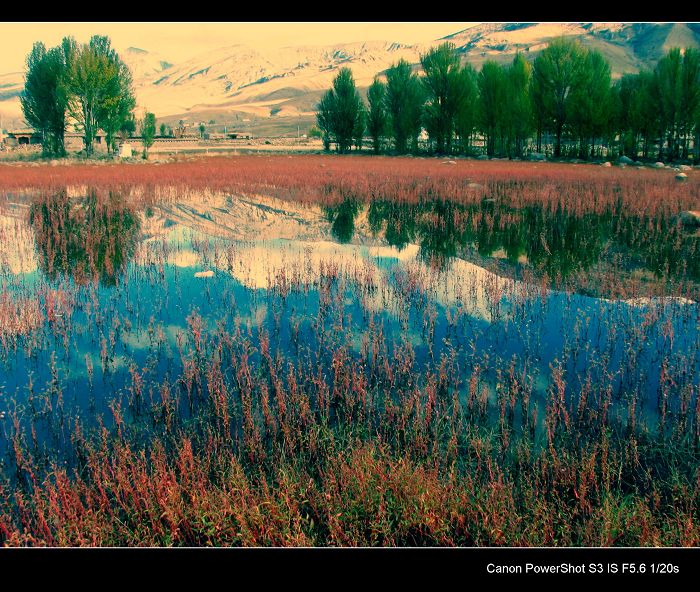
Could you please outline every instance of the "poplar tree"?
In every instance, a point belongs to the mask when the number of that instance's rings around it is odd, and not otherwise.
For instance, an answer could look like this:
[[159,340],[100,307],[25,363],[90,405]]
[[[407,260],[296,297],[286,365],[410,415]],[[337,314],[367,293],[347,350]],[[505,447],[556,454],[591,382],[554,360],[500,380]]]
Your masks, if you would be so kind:
[[487,156],[494,157],[496,150],[496,139],[503,133],[505,93],[505,75],[502,67],[494,61],[488,60],[483,65],[478,77],[479,100],[478,105],[479,125],[486,138]]
[[398,63],[389,68],[386,73],[387,78],[386,105],[391,133],[395,149],[400,154],[405,154],[410,147],[415,149],[417,145],[417,138],[421,129],[421,117],[423,102],[423,93],[422,86],[418,77],[413,71],[410,64],[401,58]]
[[554,157],[561,157],[561,148],[563,133],[568,120],[570,109],[571,95],[580,87],[584,56],[581,46],[576,42],[563,38],[552,40],[546,49],[535,59],[533,67],[533,91],[535,98],[536,108],[541,119],[541,123],[545,125],[550,124],[555,134]]
[[386,85],[378,79],[376,77],[367,92],[369,108],[367,116],[367,129],[373,142],[373,149],[375,154],[379,154],[381,150],[381,143],[387,132],[387,117],[385,105]]
[[66,44],[47,51],[43,43],[36,42],[27,58],[27,70],[24,89],[19,98],[25,120],[42,135],[42,151],[45,156],[56,155],[62,157],[65,153],[64,138],[67,125],[66,118],[68,103],[68,97],[66,89],[67,65]]
[[352,72],[348,67],[341,69],[335,78],[331,89],[325,93],[318,106],[317,122],[324,135],[324,145],[329,146],[331,139],[335,141],[337,149],[341,154],[349,151],[358,134],[359,128],[364,132],[364,125],[360,119],[364,117],[362,100],[356,88]]
[[461,82],[459,57],[453,43],[444,43],[430,50],[419,58],[425,74],[421,80],[423,84],[426,100],[424,111],[424,118],[429,136],[435,142],[436,152],[441,153],[447,153],[451,151],[457,115],[464,100],[464,88]]
[[122,62],[115,50],[111,48],[111,43],[108,37],[100,36],[93,36],[88,43],[77,48],[69,66],[67,87],[70,98],[69,103],[69,112],[83,129],[86,153],[89,157],[93,151],[92,143],[100,126],[106,126],[105,132],[110,134],[110,140],[120,128],[130,112],[129,107],[134,99],[131,89],[131,76],[128,69]]
[[455,132],[460,145],[460,151],[467,154],[471,152],[471,139],[477,123],[477,99],[478,95],[477,80],[477,74],[473,67],[469,64],[465,64],[461,69],[457,78],[457,84],[461,87],[462,99],[459,104],[455,118]]
[[148,151],[153,144],[156,132],[156,118],[154,113],[146,112],[141,123],[141,134],[144,147],[144,158],[147,158]]

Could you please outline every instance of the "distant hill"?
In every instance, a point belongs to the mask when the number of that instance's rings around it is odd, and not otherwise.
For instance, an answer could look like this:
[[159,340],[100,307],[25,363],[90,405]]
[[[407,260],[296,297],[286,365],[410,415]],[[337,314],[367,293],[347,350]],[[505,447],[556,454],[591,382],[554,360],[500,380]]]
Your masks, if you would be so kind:
[[455,43],[466,61],[479,65],[487,59],[502,61],[510,60],[517,51],[523,52],[528,59],[534,59],[554,37],[564,36],[577,39],[585,46],[600,50],[610,63],[614,79],[627,72],[636,72],[643,68],[653,68],[657,61],[672,47],[689,47],[700,48],[700,24],[668,23],[655,24],[651,23],[508,23],[504,24],[483,24],[442,38]]
[[[420,54],[443,41],[451,41],[456,45],[463,60],[479,68],[486,59],[506,63],[519,51],[533,61],[554,37],[564,36],[578,39],[583,45],[600,50],[610,62],[614,77],[652,67],[673,46],[700,48],[700,24],[660,23],[484,23],[425,44],[408,45],[385,41],[364,41],[327,46],[299,46],[262,51],[242,45],[233,45],[207,52],[180,63],[172,63],[156,53],[132,46],[121,54],[132,70],[139,107],[156,113],[160,121],[168,123],[184,119],[190,122],[215,121],[217,125],[248,129],[259,135],[266,133],[297,133],[298,127],[303,133],[314,121],[314,108],[322,93],[328,88],[340,68],[346,66],[352,68],[358,88],[365,89],[375,77],[401,58],[418,65]],[[23,84],[23,73],[0,75],[0,112],[7,117],[21,117],[18,96]]]

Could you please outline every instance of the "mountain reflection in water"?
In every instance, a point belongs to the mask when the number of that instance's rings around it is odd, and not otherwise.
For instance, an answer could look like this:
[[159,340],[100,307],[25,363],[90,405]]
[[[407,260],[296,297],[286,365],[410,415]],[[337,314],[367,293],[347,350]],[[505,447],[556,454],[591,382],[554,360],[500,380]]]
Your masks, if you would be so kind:
[[[336,206],[305,206],[268,198],[253,199],[219,196],[134,207],[117,195],[71,198],[61,194],[11,206],[2,214],[0,272],[5,291],[3,309],[23,322],[5,323],[0,346],[3,369],[1,407],[37,408],[37,393],[57,392],[81,414],[107,413],[117,401],[133,407],[134,375],[140,368],[149,389],[188,374],[202,334],[215,340],[243,328],[257,360],[269,334],[271,354],[294,363],[312,360],[323,376],[333,377],[333,351],[345,345],[356,359],[389,360],[408,347],[414,376],[429,375],[449,363],[454,369],[461,404],[469,406],[469,380],[477,376],[481,391],[496,411],[505,376],[521,376],[534,407],[543,407],[556,385],[565,384],[566,398],[576,397],[591,384],[610,389],[612,413],[624,424],[632,406],[647,420],[679,411],[681,403],[667,397],[667,384],[680,394],[700,381],[698,310],[698,238],[671,219],[651,220],[617,211],[576,216],[562,210],[516,209],[490,200],[472,207],[434,199],[418,204],[398,204],[380,200],[367,204],[348,200]],[[62,432],[47,411],[44,438]],[[180,407],[181,414],[194,414],[194,408]],[[543,411],[535,427],[542,430]]]

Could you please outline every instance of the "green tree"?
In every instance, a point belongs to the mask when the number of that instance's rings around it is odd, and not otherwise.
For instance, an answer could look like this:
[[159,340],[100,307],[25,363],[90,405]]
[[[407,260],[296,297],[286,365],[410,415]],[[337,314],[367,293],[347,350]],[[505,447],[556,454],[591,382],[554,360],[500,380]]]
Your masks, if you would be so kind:
[[127,138],[133,137],[136,132],[136,119],[132,111],[127,119],[125,119],[121,126],[119,130],[119,135],[123,141]]
[[459,104],[455,119],[455,131],[459,141],[461,151],[467,154],[471,152],[471,139],[477,123],[477,99],[478,95],[477,74],[472,65],[466,64],[460,71],[457,84],[462,88],[462,100]]
[[105,131],[112,134],[119,130],[128,114],[127,106],[133,99],[131,92],[131,76],[123,80],[128,70],[122,63],[118,55],[111,47],[111,43],[108,37],[100,36],[93,36],[88,43],[77,47],[71,60],[68,75],[67,89],[70,96],[69,105],[69,112],[83,129],[86,153],[91,156],[93,150],[92,145],[96,133],[100,126],[106,126]]
[[387,117],[385,103],[386,89],[386,85],[376,77],[367,92],[367,96],[369,107],[368,114],[367,127],[369,134],[373,141],[373,149],[375,154],[379,154],[381,150],[381,143],[387,132]]
[[596,138],[604,136],[608,131],[611,120],[612,111],[611,72],[609,64],[598,50],[589,50],[583,52],[577,83],[572,89],[567,110],[569,119],[573,134],[579,141],[579,158],[587,158],[593,155]]
[[625,74],[613,85],[615,112],[615,123],[617,132],[619,136],[619,154],[636,159],[637,157],[639,141],[639,132],[636,126],[632,111],[633,99],[636,89],[638,76],[633,74]]
[[156,118],[153,113],[147,112],[141,122],[141,134],[144,147],[144,158],[147,158],[148,151],[152,145],[153,145],[156,131]]
[[424,109],[424,119],[429,136],[435,143],[436,151],[440,153],[451,152],[457,114],[464,99],[464,88],[462,84],[460,61],[454,45],[450,43],[444,43],[420,56],[420,60],[425,74],[421,80],[424,86],[426,101]]
[[313,126],[308,130],[307,135],[310,138],[322,138],[322,133],[320,129],[316,126]]
[[166,136],[167,128],[166,124],[165,123],[161,123],[159,130],[160,132],[160,136]]
[[617,103],[617,127],[622,143],[622,151],[625,155],[637,159],[640,140],[642,143],[642,156],[646,159],[649,155],[649,150],[660,126],[659,121],[659,111],[655,100],[654,81],[654,73],[645,69],[637,74],[627,74],[615,83]]
[[361,128],[364,133],[363,112],[363,103],[356,89],[352,71],[346,67],[341,69],[333,81],[332,88],[324,94],[317,108],[317,122],[324,135],[324,148],[329,149],[331,138],[336,144],[337,149],[341,154],[349,151]]
[[660,116],[660,130],[661,139],[658,157],[663,160],[663,152],[664,136],[666,136],[667,148],[667,157],[670,161],[675,157],[677,149],[676,140],[679,128],[682,88],[682,57],[679,48],[673,48],[657,63],[654,73],[654,89]]
[[330,150],[331,136],[333,132],[333,123],[335,104],[332,90],[328,90],[322,97],[317,107],[317,124],[321,134],[325,152]]
[[[654,94],[659,114],[659,131],[661,136],[666,138],[667,158],[673,160],[680,157],[687,158],[689,141],[695,123],[697,110],[700,109],[700,51],[689,47],[683,51],[678,48],[673,48],[657,63],[654,73]],[[659,158],[663,157],[663,138],[659,148]]]
[[700,164],[700,108],[696,112],[694,126],[694,160],[696,164]]
[[36,42],[27,58],[27,71],[24,90],[19,98],[25,120],[42,134],[42,147],[44,155],[56,155],[61,156],[65,155],[64,137],[67,124],[66,119],[68,100],[66,89],[67,61],[69,59],[65,52],[69,45],[62,45],[47,51],[43,43]]
[[408,62],[402,59],[387,70],[386,107],[389,118],[389,124],[396,151],[400,154],[406,153],[410,145],[413,149],[417,148],[417,138],[421,129],[421,117],[423,101],[423,89],[420,81]]
[[505,74],[503,68],[496,62],[489,60],[483,64],[478,77],[479,100],[478,105],[479,125],[485,137],[488,157],[494,157],[496,149],[496,138],[503,133],[505,94]]
[[555,135],[554,157],[559,157],[561,153],[561,146],[563,133],[568,120],[571,95],[580,85],[584,56],[581,46],[577,42],[562,38],[552,40],[546,49],[535,59],[533,67],[533,98],[540,125],[551,124]]
[[342,153],[348,152],[352,144],[357,126],[357,121],[360,111],[361,99],[356,89],[352,71],[348,68],[341,68],[333,83],[332,91],[334,104],[332,129],[338,151]]
[[544,85],[540,83],[535,75],[533,66],[533,74],[530,78],[529,94],[532,107],[533,121],[536,133],[536,152],[542,153],[542,138],[550,123],[544,97],[545,91]]
[[508,156],[522,157],[525,144],[533,129],[533,107],[529,91],[530,85],[531,67],[521,54],[517,53],[511,65],[506,72],[506,84],[505,93],[506,97],[505,114],[505,122]]
[[367,126],[368,113],[366,107],[362,101],[360,101],[353,131],[353,137],[356,149],[361,152],[362,146],[364,136]]
[[110,79],[108,88],[105,89],[103,100],[99,102],[98,115],[98,125],[105,131],[108,149],[114,150],[116,146],[116,138],[124,126],[128,127],[128,123],[132,118],[132,113],[136,105],[132,84],[132,75],[127,65],[115,55],[116,63],[116,75]]
[[681,155],[684,160],[688,158],[689,139],[692,135],[700,110],[700,51],[693,48],[686,48],[683,57],[683,63],[681,87],[682,86],[679,128],[679,133],[681,137]]

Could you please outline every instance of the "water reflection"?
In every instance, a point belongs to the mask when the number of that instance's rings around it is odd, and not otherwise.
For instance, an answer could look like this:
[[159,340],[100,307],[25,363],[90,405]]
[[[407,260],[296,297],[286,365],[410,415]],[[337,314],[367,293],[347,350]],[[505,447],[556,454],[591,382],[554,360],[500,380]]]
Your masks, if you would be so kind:
[[[427,200],[414,204],[376,200],[366,206],[368,223],[373,234],[400,250],[410,243],[418,243],[422,260],[444,268],[454,256],[468,259],[491,258],[509,266],[509,272],[518,277],[525,267],[556,287],[594,295],[611,296],[584,284],[585,273],[595,267],[615,264],[615,272],[663,281],[686,280],[700,283],[700,235],[688,232],[676,219],[669,217],[651,218],[643,215],[626,213],[619,208],[598,213],[575,213],[558,207],[555,211],[532,205],[518,209],[490,198],[479,204],[467,205],[439,200]],[[355,202],[347,201],[328,209],[334,236],[341,242],[351,242],[355,218],[361,210]]]
[[328,219],[331,223],[331,232],[334,238],[341,244],[351,242],[355,229],[355,218],[360,210],[360,205],[357,201],[348,199],[342,202],[340,205],[326,208],[326,212]]
[[64,192],[37,199],[31,204],[29,218],[34,234],[41,268],[50,280],[62,275],[71,277],[77,284],[84,284],[91,280],[99,281],[106,285],[114,285],[133,254],[139,234],[139,218],[120,196],[111,194],[107,197],[98,197],[95,192],[81,199],[71,199]]
[[[654,415],[664,385],[673,384],[671,402],[680,409],[679,394],[692,391],[700,376],[698,305],[683,299],[610,300],[602,284],[596,286],[605,298],[555,289],[558,282],[586,291],[579,270],[591,270],[619,256],[630,269],[636,266],[668,278],[697,277],[697,262],[680,263],[698,252],[697,238],[666,219],[648,225],[643,219],[619,212],[580,215],[531,207],[518,210],[492,200],[470,206],[437,200],[402,205],[379,199],[368,205],[349,200],[330,208],[221,196],[158,204],[145,211],[131,208],[118,196],[71,199],[63,194],[31,202],[23,230],[18,218],[4,218],[0,257],[0,274],[6,285],[4,307],[0,305],[0,393],[31,406],[31,392],[52,393],[60,386],[63,398],[86,412],[89,394],[99,393],[96,405],[107,414],[114,399],[129,404],[136,376],[143,376],[149,396],[157,403],[160,385],[169,382],[186,390],[192,369],[202,367],[221,342],[249,343],[255,365],[264,347],[281,364],[309,364],[308,374],[331,377],[339,349],[360,360],[371,378],[379,371],[394,372],[394,357],[406,351],[406,373],[419,381],[449,363],[456,368],[454,386],[464,402],[473,375],[491,400],[499,398],[506,375],[522,376],[535,404],[545,409],[554,367],[570,400],[593,384],[601,393],[609,388],[615,409],[624,419],[627,405],[645,404],[644,412]],[[33,248],[40,269],[29,265]],[[672,249],[663,244],[662,236],[672,237]],[[22,323],[2,323],[14,314]],[[6,255],[15,248],[21,256]]]

